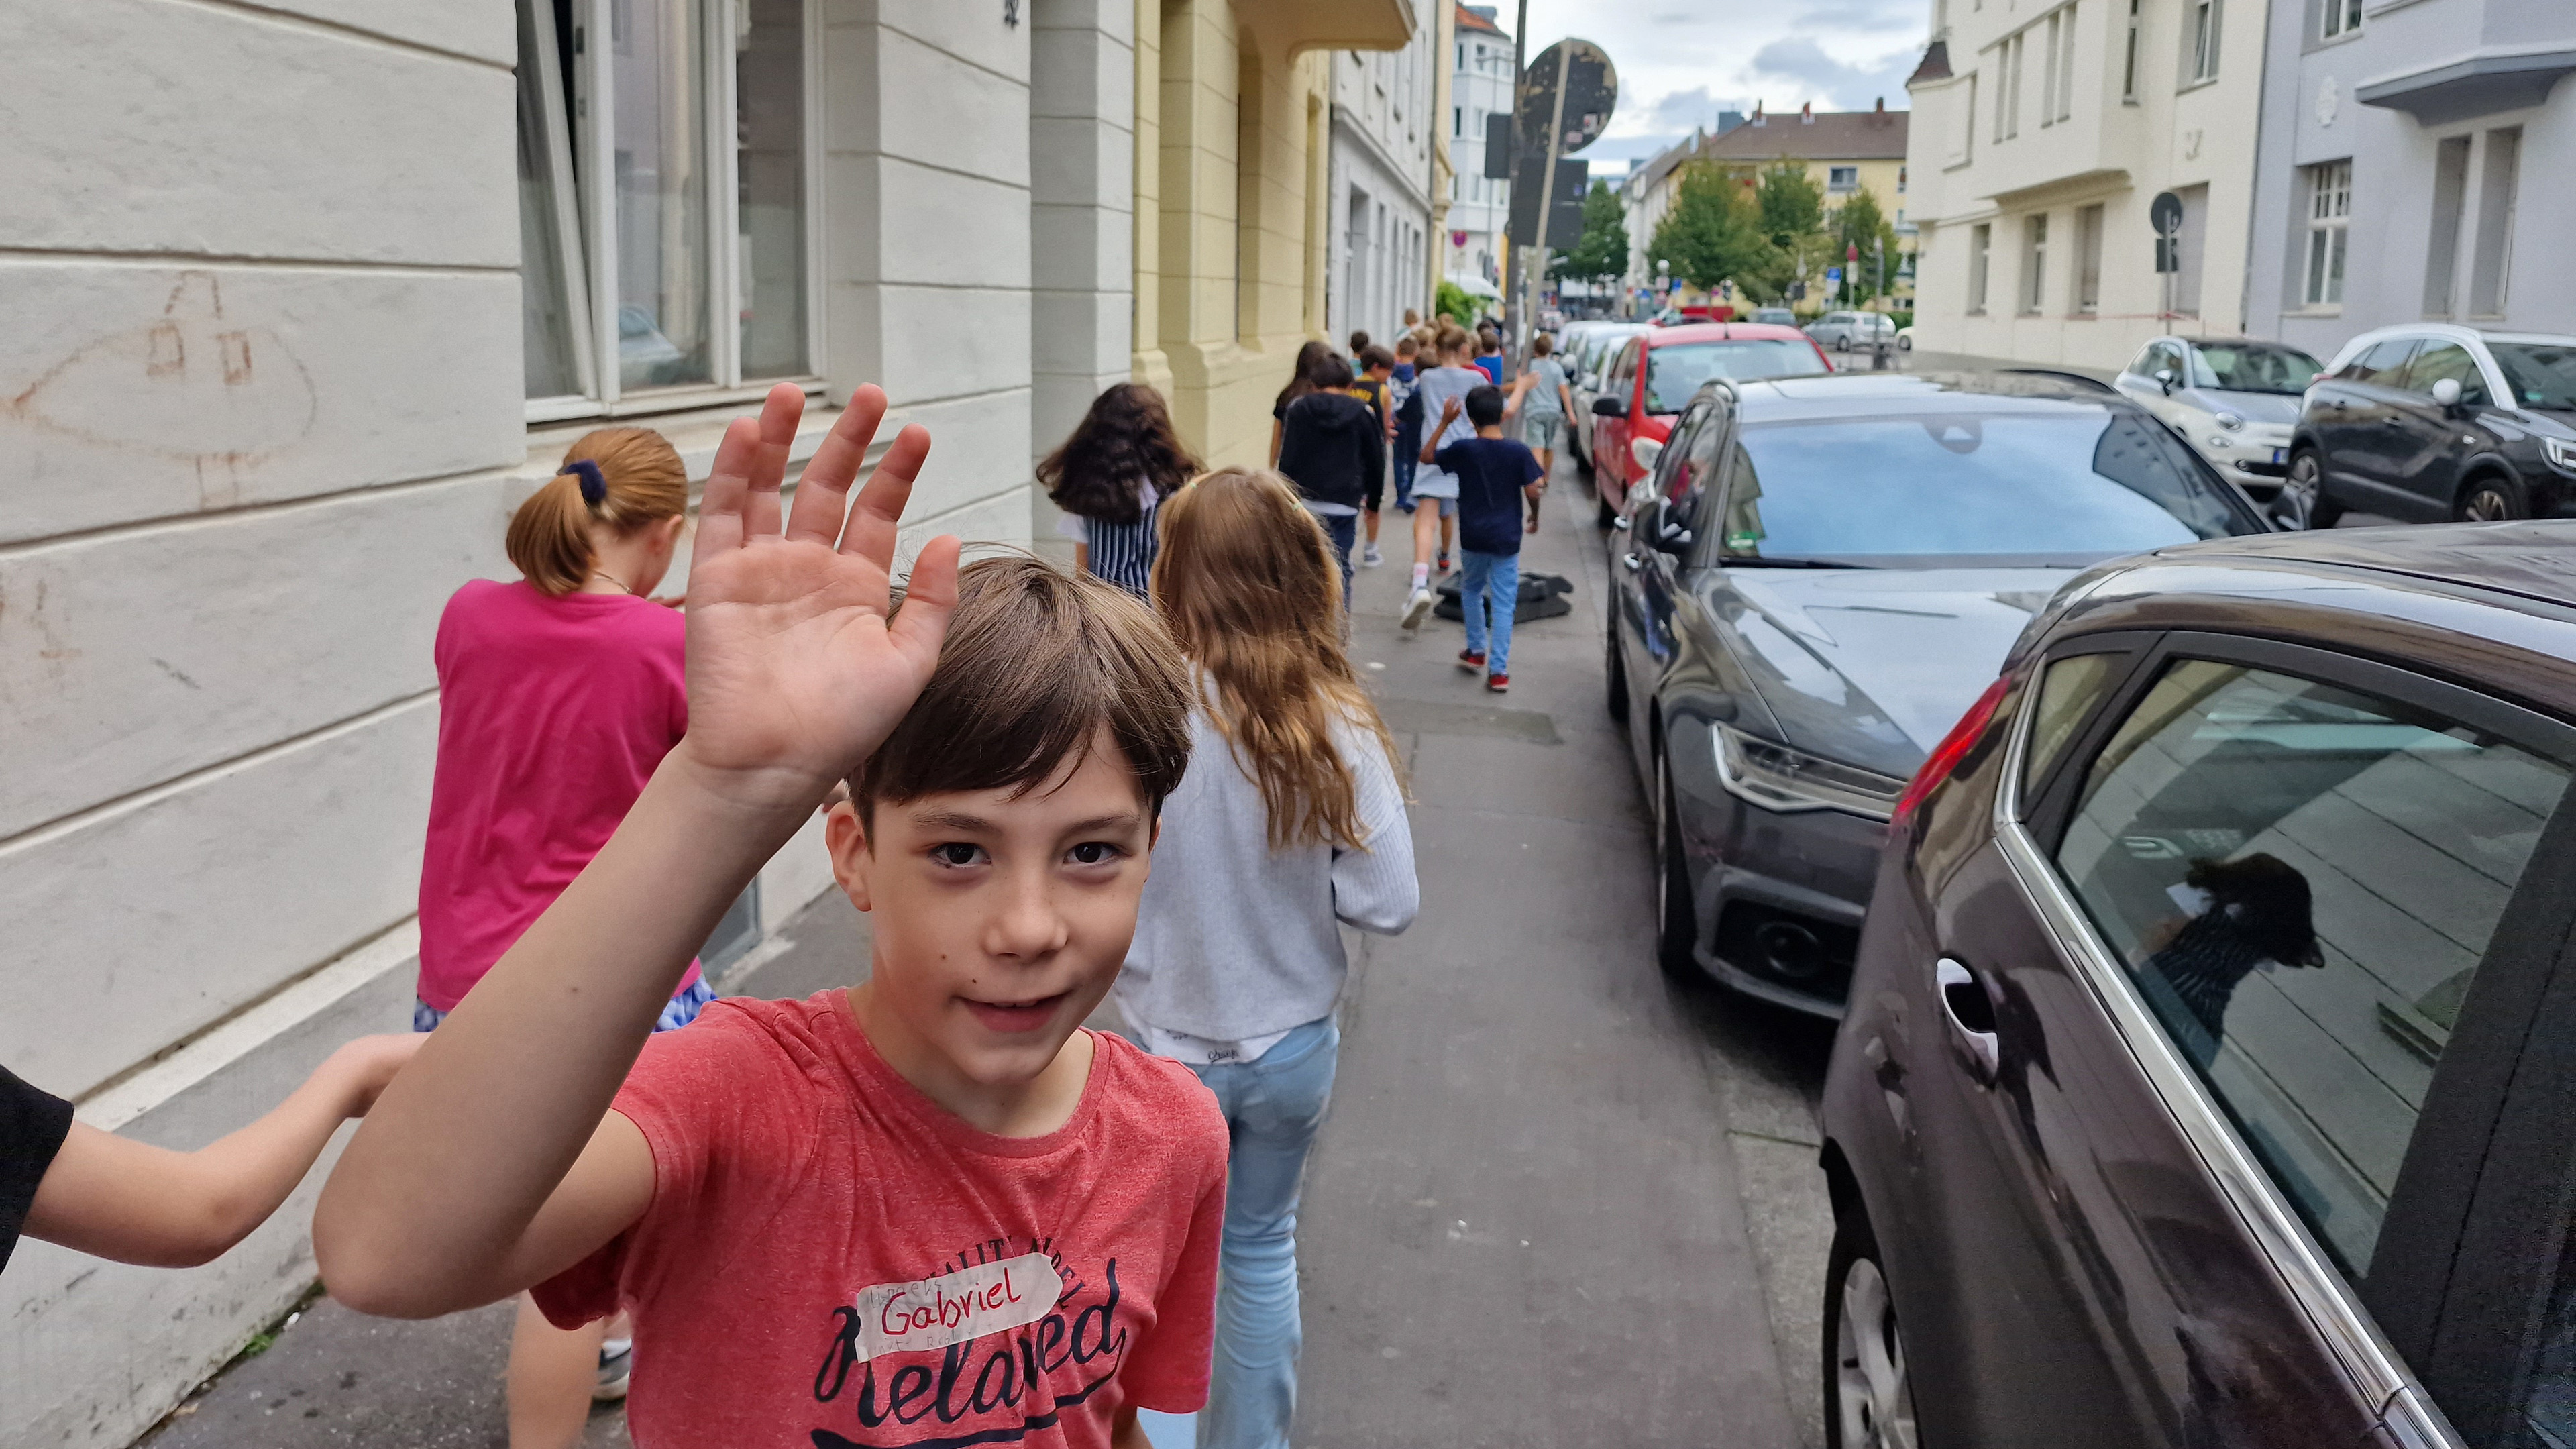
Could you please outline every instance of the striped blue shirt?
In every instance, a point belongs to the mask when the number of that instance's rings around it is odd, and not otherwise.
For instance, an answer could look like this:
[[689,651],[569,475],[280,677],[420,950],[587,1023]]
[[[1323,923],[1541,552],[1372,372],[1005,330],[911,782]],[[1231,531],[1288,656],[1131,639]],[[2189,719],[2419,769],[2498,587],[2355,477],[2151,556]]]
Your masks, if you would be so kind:
[[1095,576],[1122,588],[1141,599],[1148,598],[1150,571],[1157,553],[1156,511],[1160,498],[1149,484],[1139,484],[1140,517],[1135,523],[1121,524],[1068,514],[1062,532],[1087,544],[1088,570]]

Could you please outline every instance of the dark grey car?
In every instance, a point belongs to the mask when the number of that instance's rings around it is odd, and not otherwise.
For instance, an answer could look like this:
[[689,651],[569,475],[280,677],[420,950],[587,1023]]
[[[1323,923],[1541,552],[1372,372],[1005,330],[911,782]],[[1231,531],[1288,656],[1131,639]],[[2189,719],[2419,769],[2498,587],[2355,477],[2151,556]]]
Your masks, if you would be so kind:
[[1820,1114],[1837,1229],[1824,1301],[1827,1444],[1999,1449],[2559,1447],[2576,1441],[2576,1248],[2568,1231],[2576,1161],[2576,725],[2576,522],[2220,539],[2107,566],[2076,581],[2030,624],[1991,686],[1918,774],[1891,830]]
[[1610,710],[1626,722],[1634,760],[1654,808],[1659,843],[1660,957],[1668,971],[1704,971],[1732,989],[1821,1015],[1839,1014],[1885,828],[1909,775],[1985,685],[2028,618],[2076,571],[2110,557],[2204,537],[2265,532],[2267,524],[2164,426],[2116,394],[2041,376],[1871,373],[1706,386],[1692,400],[1612,539],[1609,641]]

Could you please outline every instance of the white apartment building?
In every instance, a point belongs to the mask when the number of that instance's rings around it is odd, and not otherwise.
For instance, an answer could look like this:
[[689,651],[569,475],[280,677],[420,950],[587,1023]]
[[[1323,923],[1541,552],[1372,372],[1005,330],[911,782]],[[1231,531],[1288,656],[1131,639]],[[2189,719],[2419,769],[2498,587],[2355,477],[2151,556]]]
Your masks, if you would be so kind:
[[1458,6],[1455,25],[1449,147],[1454,167],[1444,272],[1453,279],[1498,283],[1503,275],[1511,182],[1484,175],[1487,116],[1509,113],[1514,103],[1514,42],[1494,21],[1494,6]]
[[[1933,40],[1912,79],[1909,220],[1920,228],[1915,324],[1918,349],[2116,369],[2157,332],[2228,335],[2244,331],[2250,209],[2266,20],[2261,4],[2194,0],[1934,0]],[[2157,273],[2150,201],[2170,190],[2183,205],[2177,272]]]
[[1412,40],[1402,51],[1336,51],[1331,62],[1332,127],[1327,195],[1333,206],[1327,281],[1327,333],[1340,344],[1356,329],[1390,346],[1407,308],[1429,314],[1427,265],[1432,237],[1432,177],[1436,119],[1431,113],[1441,46],[1432,6],[1451,0],[1401,0],[1417,13]]
[[[509,577],[504,524],[576,433],[611,417],[663,428],[701,471],[723,426],[779,379],[804,384],[822,406],[873,380],[937,438],[906,532],[1026,544],[1031,455],[1130,365],[1136,91],[1136,0],[442,0],[371,6],[336,0],[90,0],[9,6],[0,82],[16,127],[0,161],[0,630],[0,1062],[105,1129],[165,1146],[198,1147],[265,1111],[341,1040],[409,1026],[417,938],[413,918],[439,707],[430,646],[443,603],[469,577]],[[33,1241],[19,1246],[0,1294],[0,1444],[124,1446],[303,1293],[314,1279],[307,1230],[318,1172],[261,1231],[207,1268],[172,1272],[103,1264]],[[832,884],[818,842],[800,837],[763,873],[708,957],[739,974],[778,925]]]

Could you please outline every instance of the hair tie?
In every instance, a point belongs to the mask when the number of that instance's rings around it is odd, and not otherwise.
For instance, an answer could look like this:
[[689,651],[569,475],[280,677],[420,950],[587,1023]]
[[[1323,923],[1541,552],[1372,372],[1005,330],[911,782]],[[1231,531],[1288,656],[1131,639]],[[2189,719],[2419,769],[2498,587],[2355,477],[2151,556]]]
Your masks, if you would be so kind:
[[569,473],[578,476],[581,494],[586,505],[595,508],[605,501],[607,490],[604,474],[597,462],[589,459],[575,459],[567,462],[559,472],[558,476]]

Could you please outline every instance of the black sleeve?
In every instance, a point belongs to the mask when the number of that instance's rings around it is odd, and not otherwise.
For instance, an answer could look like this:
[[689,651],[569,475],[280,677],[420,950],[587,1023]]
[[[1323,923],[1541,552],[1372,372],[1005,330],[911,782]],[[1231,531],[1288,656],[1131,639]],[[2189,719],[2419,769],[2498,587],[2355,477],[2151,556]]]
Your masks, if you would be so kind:
[[67,1136],[74,1115],[71,1103],[39,1091],[0,1067],[0,1269],[5,1269],[32,1203],[37,1188]]
[[1370,428],[1358,449],[1362,456],[1362,493],[1364,498],[1381,496],[1387,464],[1388,443],[1379,415],[1372,408],[1370,418]]

